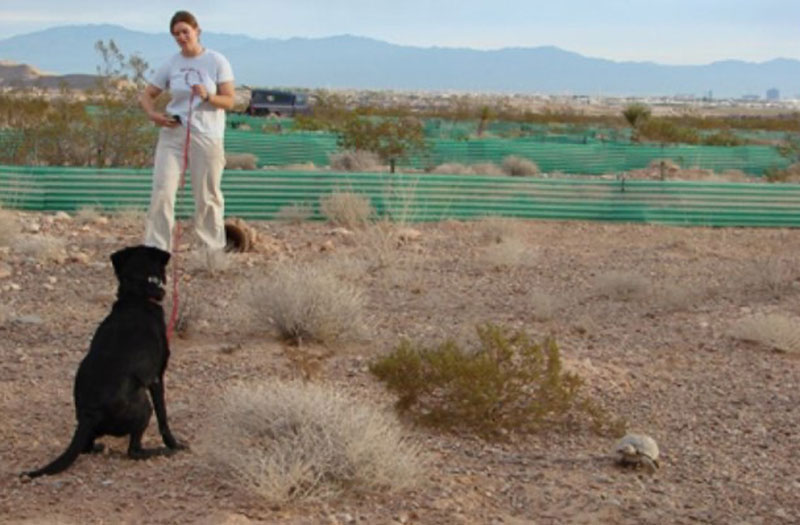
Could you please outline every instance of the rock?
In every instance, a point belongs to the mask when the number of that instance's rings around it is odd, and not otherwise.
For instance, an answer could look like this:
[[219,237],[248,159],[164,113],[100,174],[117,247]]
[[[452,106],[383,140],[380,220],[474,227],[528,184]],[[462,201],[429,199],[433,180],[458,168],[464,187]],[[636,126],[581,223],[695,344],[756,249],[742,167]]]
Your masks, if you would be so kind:
[[335,248],[334,244],[331,240],[327,240],[321,244],[319,250],[323,252],[328,251],[333,251]]
[[53,217],[54,220],[59,221],[63,221],[67,222],[72,221],[72,217],[70,215],[63,211],[57,211]]
[[4,263],[0,263],[0,279],[4,279],[9,277],[13,274],[13,270],[11,266],[7,264]]
[[23,232],[28,233],[39,233],[41,230],[41,225],[37,222],[36,222],[30,221],[32,222],[27,222],[23,224]]
[[335,227],[328,232],[329,235],[348,237],[355,235],[353,231],[343,227]]
[[71,262],[83,264],[87,264],[90,262],[90,258],[88,254],[81,252],[75,252],[69,256],[69,261]]

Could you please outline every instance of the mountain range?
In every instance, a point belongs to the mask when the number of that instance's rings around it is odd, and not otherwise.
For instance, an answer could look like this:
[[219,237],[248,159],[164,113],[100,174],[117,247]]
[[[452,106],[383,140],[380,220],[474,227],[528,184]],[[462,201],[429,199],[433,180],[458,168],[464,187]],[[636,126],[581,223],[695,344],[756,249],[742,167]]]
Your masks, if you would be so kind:
[[[203,32],[201,39],[203,44],[224,54],[232,62],[238,85],[330,88],[459,91],[625,96],[711,95],[716,98],[736,98],[746,95],[764,96],[767,90],[775,87],[785,97],[796,97],[800,90],[800,60],[779,58],[759,63],[729,60],[702,65],[664,65],[651,62],[624,62],[588,57],[552,46],[490,50],[459,48],[402,46],[368,38],[346,35],[317,38],[258,39],[242,35]],[[157,34],[134,31],[115,25],[82,25],[57,27],[0,40],[0,60],[24,63],[55,74],[94,74],[101,60],[93,45],[99,40],[113,40],[125,55],[139,54],[153,69],[178,49],[168,32]]]

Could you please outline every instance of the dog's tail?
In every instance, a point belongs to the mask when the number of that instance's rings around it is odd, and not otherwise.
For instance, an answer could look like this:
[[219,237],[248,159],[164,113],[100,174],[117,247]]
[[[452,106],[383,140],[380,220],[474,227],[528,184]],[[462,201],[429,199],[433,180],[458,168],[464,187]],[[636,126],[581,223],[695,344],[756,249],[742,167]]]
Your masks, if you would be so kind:
[[79,421],[71,442],[65,451],[57,458],[47,465],[39,469],[23,473],[23,475],[32,478],[38,477],[44,475],[51,475],[59,473],[68,468],[87,447],[90,443],[95,431],[96,424],[94,420],[86,417],[81,417]]

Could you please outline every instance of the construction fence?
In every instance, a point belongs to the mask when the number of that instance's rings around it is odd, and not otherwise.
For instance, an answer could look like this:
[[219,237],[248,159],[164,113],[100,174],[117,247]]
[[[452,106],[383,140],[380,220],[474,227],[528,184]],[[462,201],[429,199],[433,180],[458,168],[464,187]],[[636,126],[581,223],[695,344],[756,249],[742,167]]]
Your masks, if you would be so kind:
[[[433,221],[449,219],[465,220],[493,216],[535,219],[634,222],[702,226],[800,227],[800,184],[734,183],[629,180],[591,177],[569,179],[378,173],[296,172],[277,170],[252,171],[226,171],[222,184],[226,202],[226,215],[255,220],[271,220],[288,206],[302,206],[309,211],[312,219],[322,219],[319,199],[334,192],[354,192],[368,197],[379,216],[399,221]],[[144,169],[43,168],[0,166],[0,202],[5,207],[42,211],[71,211],[86,207],[94,207],[108,211],[147,207],[151,187],[151,170]],[[187,188],[180,196],[176,212],[182,218],[192,214],[191,190]]]

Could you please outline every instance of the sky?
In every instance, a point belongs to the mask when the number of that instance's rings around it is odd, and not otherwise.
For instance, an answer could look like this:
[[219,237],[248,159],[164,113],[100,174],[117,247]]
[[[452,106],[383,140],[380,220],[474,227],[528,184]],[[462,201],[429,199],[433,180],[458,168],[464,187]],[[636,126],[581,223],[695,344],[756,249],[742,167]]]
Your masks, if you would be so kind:
[[321,37],[345,34],[369,37],[397,44],[421,47],[465,47],[477,49],[554,46],[587,56],[620,61],[649,61],[664,64],[705,64],[719,60],[734,59],[761,62],[777,58],[800,58],[800,0],[375,0],[197,0],[178,2],[167,0],[0,0],[0,39],[62,25],[110,23],[141,31],[166,34],[170,17],[178,9],[188,9],[196,15],[202,30],[219,33],[242,34],[257,38]]

